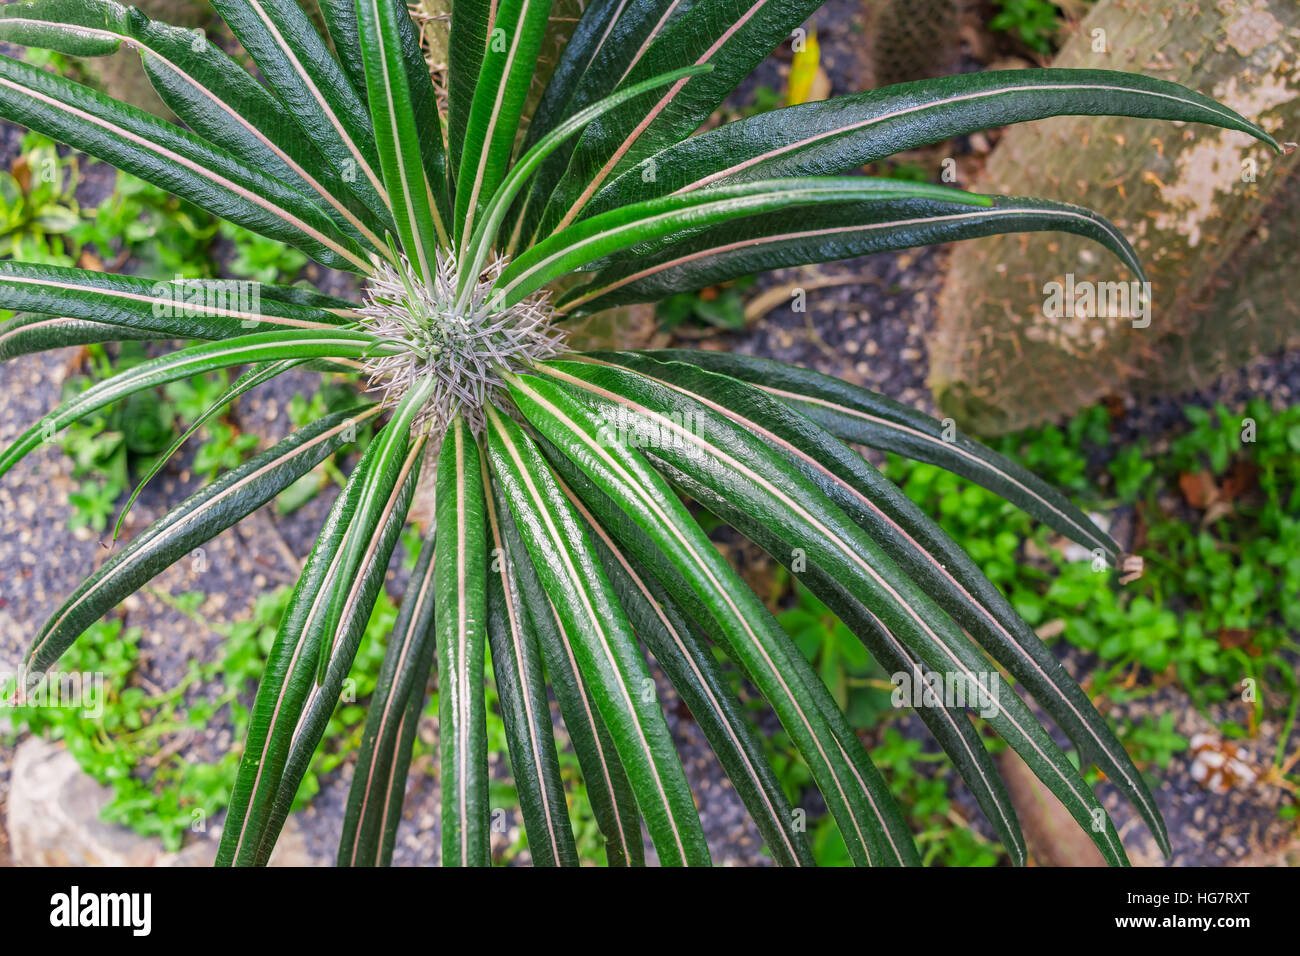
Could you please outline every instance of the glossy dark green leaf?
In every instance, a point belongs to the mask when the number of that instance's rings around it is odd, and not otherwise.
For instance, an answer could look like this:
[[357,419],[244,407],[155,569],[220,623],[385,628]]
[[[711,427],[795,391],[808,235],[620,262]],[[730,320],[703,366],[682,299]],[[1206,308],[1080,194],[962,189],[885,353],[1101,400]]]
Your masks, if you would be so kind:
[[343,700],[344,689],[389,564],[392,553],[399,539],[418,481],[425,440],[420,437],[413,439],[389,498],[367,547],[360,575],[349,589],[349,602],[333,640],[330,670],[324,681],[310,692],[301,713],[254,862],[263,866],[268,863],[279,834],[298,797],[298,791],[325,733],[330,719]]
[[358,24],[357,0],[315,0],[319,9],[339,64],[348,78],[357,97],[364,102],[366,98],[366,83]]
[[[381,523],[379,516],[388,505],[396,479],[388,480],[397,466],[406,456],[413,424],[434,387],[433,378],[424,378],[408,390],[398,401],[388,424],[366,449],[369,454],[373,446],[373,476],[365,482],[357,508],[340,551],[336,580],[343,582],[354,581],[364,562],[368,560],[372,529]],[[324,633],[335,635],[353,597],[340,587],[329,598],[324,619]],[[317,683],[323,683],[329,672],[333,644],[321,642],[318,663]]]
[[925,414],[879,394],[826,375],[774,361],[731,353],[699,350],[666,350],[649,354],[662,359],[689,363],[750,383],[790,405],[840,439],[942,467],[996,493],[1065,536],[1087,548],[1099,550],[1114,564],[1122,553],[1119,545],[1057,490],[1020,465]]
[[[351,667],[402,526],[419,471],[424,441],[416,438],[405,457],[388,458],[379,466],[386,443],[372,439],[329,513],[286,608],[258,688],[216,860],[218,866],[265,864],[268,859],[314,752],[340,697],[343,681]],[[345,581],[339,574],[346,539],[356,524],[366,524],[366,544],[355,576]],[[346,606],[335,630],[325,630],[327,608],[336,592],[344,593]],[[382,509],[362,511],[366,492],[377,485],[390,489]],[[324,682],[316,683],[317,660],[328,655],[329,668]]]
[[538,642],[547,677],[559,706],[565,729],[577,757],[588,799],[605,843],[606,864],[612,867],[644,866],[640,819],[635,798],[609,731],[596,706],[593,690],[579,669],[572,642],[534,566],[510,512],[510,505],[494,482],[499,527],[528,618]]
[[908,497],[869,464],[826,431],[751,385],[683,363],[661,363],[628,352],[601,357],[663,382],[721,412],[780,451],[871,536],[951,617],[1022,684],[1067,733],[1081,752],[1092,757],[1139,811],[1167,854],[1168,837],[1158,809],[1136,766],[1082,689],[966,553]]
[[[189,423],[188,427],[164,450],[159,454],[141,477],[114,525],[112,540],[116,544],[123,523],[141,492],[174,455],[213,415],[226,408],[242,394],[269,381],[301,363],[295,360],[260,364],[250,369],[224,390],[211,405]],[[144,392],[135,395],[147,395],[152,393]]]
[[510,206],[525,184],[547,157],[594,119],[632,98],[648,93],[679,78],[707,71],[709,66],[687,68],[637,84],[610,96],[568,118],[529,149],[512,167],[486,205],[467,247],[469,267],[462,277],[462,290],[470,287],[469,278],[479,275],[494,245],[494,241]]
[[660,860],[663,865],[709,865],[709,855],[695,806],[655,694],[655,686],[630,628],[577,516],[556,484],[540,454],[516,423],[489,409],[488,448],[494,479],[501,484],[531,559],[572,639],[579,667],[591,687],[637,797],[637,801]]
[[72,346],[132,340],[146,340],[161,337],[153,333],[114,324],[41,314],[22,314],[0,324],[0,362],[23,355]]
[[260,333],[191,347],[143,363],[95,384],[57,407],[16,439],[0,456],[0,476],[42,441],[47,441],[69,424],[96,410],[141,390],[216,369],[257,362],[320,357],[362,357],[375,348],[375,338],[363,333],[333,330]]
[[662,666],[708,740],[779,865],[816,865],[800,820],[786,798],[775,773],[767,761],[760,739],[728,685],[707,643],[699,635],[659,581],[648,570],[636,566],[573,493],[565,489],[573,505],[585,519],[612,585],[638,636]]
[[280,301],[274,286],[244,280],[192,279],[153,282],[138,277],[41,264],[9,261],[0,262],[0,308],[123,326],[155,338],[222,339],[285,328],[326,329],[341,324],[337,311]]
[[426,697],[427,683],[435,654],[433,578],[434,539],[432,534],[426,536],[395,622],[370,702],[346,809],[337,862],[339,866],[389,865],[405,793],[412,743]]
[[435,560],[435,595],[438,668],[442,865],[490,866],[490,817],[484,680],[487,639],[486,517],[478,447],[462,416],[453,419],[442,445],[437,474],[437,556]]
[[[597,0],[587,5],[552,74],[530,122],[525,145],[530,147],[564,120],[615,90],[670,22],[691,6],[690,0]],[[553,190],[564,175],[577,142],[568,139],[543,164],[530,185],[526,204],[520,204],[510,222],[516,222],[514,248],[533,236]]]
[[[583,221],[558,232],[514,259],[499,278],[502,307],[508,307],[551,281],[621,253],[635,263],[653,262],[674,251],[693,235],[714,236],[721,230],[738,235],[751,233],[747,220],[767,221],[776,215],[788,224],[792,216],[815,217],[817,206],[879,208],[877,219],[896,213],[906,201],[924,203],[926,213],[964,216],[993,205],[988,198],[945,188],[899,181],[859,177],[761,181],[635,203]],[[596,283],[616,266],[597,275]]]
[[0,57],[0,115],[105,161],[239,225],[298,247],[323,264],[356,271],[370,268],[360,249],[318,206],[283,182],[249,165],[222,148],[135,107],[120,103],[81,85],[6,57]]
[[533,864],[541,866],[577,866],[579,859],[569,819],[555,743],[541,653],[499,515],[509,507],[493,486],[485,460],[481,471],[491,547],[488,572],[488,632],[493,670],[501,707],[511,765]]
[[[434,286],[437,273],[436,249],[440,241],[445,247],[448,233],[435,198],[434,189],[443,190],[443,180],[428,181],[423,149],[434,142],[433,136],[422,136],[414,107],[417,97],[422,97],[427,122],[430,92],[428,79],[417,76],[414,90],[407,70],[407,49],[403,42],[402,27],[410,28],[409,15],[403,2],[400,10],[393,0],[357,0],[360,35],[377,152],[402,249],[427,285]],[[437,139],[437,151],[441,153],[440,134]]]
[[677,82],[648,107],[625,107],[591,125],[576,146],[565,176],[551,195],[537,235],[540,239],[574,222],[590,199],[613,175],[693,133],[758,64],[821,6],[822,0],[711,0],[694,4],[665,25],[620,82],[630,84],[686,65],[713,64],[713,72]]
[[0,11],[0,39],[81,56],[113,53],[123,42],[138,50],[146,73],[163,102],[195,132],[328,207],[337,220],[346,224],[376,252],[385,250],[374,229],[382,231],[388,217],[367,208],[304,134],[281,103],[216,45],[194,31],[151,20],[138,11],[109,0],[39,0],[30,4],[13,4]]
[[[912,682],[909,687],[920,686],[934,670],[889,632],[880,620],[820,568],[792,558],[791,549],[765,526],[682,472],[673,470],[670,476],[676,486],[763,548],[776,560],[782,563],[852,631],[890,676],[904,675]],[[945,706],[940,699],[933,705],[916,708],[917,713],[953,763],[1016,865],[1025,863],[1026,850],[1013,805],[974,724],[958,708]]]
[[458,249],[462,249],[472,235],[482,205],[490,199],[505,176],[512,153],[522,110],[536,64],[550,9],[550,0],[500,0],[493,4],[493,20],[482,55],[464,134],[454,205],[454,234]]
[[462,0],[451,5],[450,30],[447,52],[448,60],[447,92],[449,173],[454,178],[460,169],[463,150],[472,104],[488,46],[494,28],[498,5],[496,0]]
[[[671,293],[694,290],[743,276],[778,268],[859,256],[871,253],[1014,232],[1059,231],[1084,236],[1106,247],[1141,280],[1145,278],[1133,249],[1120,231],[1104,217],[1080,207],[1032,199],[996,196],[988,208],[962,207],[925,199],[892,199],[887,201],[831,204],[802,211],[795,216],[782,212],[759,215],[714,227],[647,257],[630,256],[596,274],[588,285],[572,290],[560,299],[562,309],[576,313],[592,312],[618,304],[655,300]],[[615,210],[579,223],[575,229],[619,213]],[[708,197],[715,189],[682,194],[679,198]]]
[[388,203],[381,175],[373,127],[366,107],[307,14],[295,0],[212,0],[214,6],[250,55],[270,87],[275,92],[311,142],[323,153],[344,181],[352,184],[376,213],[385,215]]
[[[829,175],[845,172],[911,149],[985,129],[1061,115],[1116,115],[1202,123],[1245,132],[1277,149],[1276,141],[1258,126],[1210,98],[1175,83],[1120,71],[1081,69],[1046,69],[979,72],[910,82],[760,113],[673,143],[613,180],[593,198],[583,215],[591,215],[651,196],[687,191],[723,183],[782,176]],[[642,175],[653,164],[654,176]]]

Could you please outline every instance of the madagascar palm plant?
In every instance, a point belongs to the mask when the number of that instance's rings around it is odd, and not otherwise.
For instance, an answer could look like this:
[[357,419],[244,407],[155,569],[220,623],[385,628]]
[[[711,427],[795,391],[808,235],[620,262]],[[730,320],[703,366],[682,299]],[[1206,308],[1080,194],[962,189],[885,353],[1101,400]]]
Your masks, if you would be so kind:
[[[219,864],[264,864],[338,700],[424,467],[434,469],[435,517],[392,632],[365,729],[338,854],[341,865],[390,860],[417,719],[436,656],[444,863],[490,862],[485,670],[490,655],[532,857],[540,865],[578,862],[558,766],[547,691],[556,697],[613,865],[643,863],[642,821],[662,864],[708,864],[710,855],[638,638],[690,707],[779,864],[812,863],[808,842],[719,663],[718,648],[765,698],[797,745],[857,864],[916,864],[919,857],[898,806],[827,689],[761,601],[713,546],[684,502],[689,498],[758,543],[826,603],[891,673],[958,675],[978,692],[988,722],[1059,798],[1112,865],[1127,862],[1112,823],[1079,771],[1015,691],[998,692],[997,676],[1010,674],[1135,807],[1167,853],[1164,823],[1136,768],[1081,689],[963,550],[856,452],[860,444],[937,464],[999,493],[1117,568],[1122,549],[1061,495],[1018,465],[886,398],[823,375],[741,355],[694,351],[575,353],[565,343],[570,318],[764,270],[1010,231],[1060,230],[1092,238],[1142,275],[1129,242],[1102,216],[1070,205],[842,174],[901,151],[979,129],[1062,114],[1112,114],[1210,124],[1276,142],[1245,118],[1194,91],[1139,75],[1086,69],[993,72],[914,83],[769,112],[696,133],[744,76],[816,11],[820,0],[590,0],[522,133],[523,113],[550,11],[549,0],[455,0],[443,97],[434,87],[406,6],[399,0],[318,0],[321,29],[295,0],[212,0],[257,71],[252,73],[202,34],[165,25],[110,0],[42,0],[3,7],[0,39],[86,57],[132,47],[179,126],[14,59],[0,57],[0,115],[109,162],[216,214],[359,276],[359,302],[271,284],[234,298],[219,282],[152,283],[133,277],[14,262],[0,263],[0,306],[23,313],[0,328],[0,357],[118,339],[203,340],[110,377],[56,408],[0,454],[0,474],[69,423],[138,391],[214,369],[248,367],[212,409],[296,366],[364,372],[375,400],[315,421],[198,491],[113,554],[52,615],[27,652],[22,687],[30,687],[90,624],[179,558],[246,516],[352,440],[362,424],[381,423],[332,508],[296,586],[265,668],[219,848]],[[1010,800],[971,720],[936,694],[917,708],[1017,863],[1026,853]]]

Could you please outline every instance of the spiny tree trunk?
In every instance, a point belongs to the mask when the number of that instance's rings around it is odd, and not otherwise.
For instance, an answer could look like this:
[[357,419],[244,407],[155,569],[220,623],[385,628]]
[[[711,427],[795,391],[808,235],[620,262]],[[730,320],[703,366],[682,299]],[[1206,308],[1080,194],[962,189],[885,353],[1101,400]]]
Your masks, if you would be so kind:
[[[1077,281],[1126,282],[1134,279],[1095,246],[1072,237],[1041,233],[961,243],[955,246],[931,339],[931,383],[941,408],[971,430],[992,434],[1051,419],[1118,391],[1180,390],[1297,339],[1300,297],[1293,288],[1300,201],[1300,151],[1281,158],[1242,133],[1128,118],[1062,117],[1009,129],[977,183],[961,185],[983,192],[1047,196],[1088,206],[1110,217],[1134,244],[1153,284],[1149,328],[1135,328],[1130,317],[1046,317],[1044,285],[1073,273]],[[1225,103],[1270,131],[1278,140],[1300,139],[1300,4],[1286,0],[1101,0],[1057,58],[1056,66],[1129,70],[1179,82]]]

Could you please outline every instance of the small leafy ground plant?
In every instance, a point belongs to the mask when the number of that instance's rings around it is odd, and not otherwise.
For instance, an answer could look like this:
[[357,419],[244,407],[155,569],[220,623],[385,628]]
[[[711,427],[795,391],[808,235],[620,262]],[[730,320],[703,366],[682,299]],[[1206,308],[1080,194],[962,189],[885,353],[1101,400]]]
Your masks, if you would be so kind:
[[[0,263],[0,307],[20,314],[0,328],[0,357],[122,339],[203,341],[127,368],[71,397],[0,452],[0,475],[69,425],[144,390],[217,369],[245,367],[213,409],[296,366],[363,372],[376,400],[321,416],[209,483],[107,558],[34,636],[19,686],[29,689],[90,625],[166,567],[261,506],[369,427],[380,423],[329,513],[287,606],[257,693],[218,851],[218,864],[265,864],[338,703],[423,470],[431,471],[436,516],[390,634],[361,745],[337,859],[345,866],[389,861],[428,674],[437,659],[443,863],[488,864],[490,817],[485,671],[490,654],[531,854],[537,864],[577,864],[547,696],[556,696],[612,865],[643,863],[642,825],[663,865],[707,865],[710,851],[638,640],[668,675],[711,743],[779,864],[813,863],[808,839],[712,651],[716,646],[767,700],[810,769],[853,864],[914,865],[921,858],[888,787],[816,670],[687,511],[686,496],[766,549],[837,615],[890,675],[965,683],[989,727],[1026,760],[1113,865],[1127,862],[1114,826],[1082,775],[990,660],[991,656],[1130,800],[1167,852],[1163,820],[1136,768],[1087,697],[969,557],[849,445],[867,445],[936,464],[990,488],[1118,567],[1121,548],[1061,495],[1018,465],[885,398],[819,374],[744,356],[702,351],[575,353],[567,342],[573,318],[783,267],[1004,232],[1058,230],[1093,238],[1141,277],[1133,248],[1099,214],[1049,200],[983,196],[928,184],[844,174],[904,150],[980,129],[1061,114],[1114,114],[1208,124],[1275,141],[1240,115],[1189,89],[1131,73],[1063,70],[993,72],[914,83],[761,113],[696,132],[736,85],[817,10],[820,0],[591,0],[535,102],[529,99],[552,10],[545,0],[456,0],[451,11],[448,69],[435,89],[407,8],[400,0],[318,0],[323,32],[295,0],[212,0],[256,72],[199,32],[171,27],[109,0],[43,0],[0,7],[0,40],[78,57],[132,48],[178,125],[26,63],[0,56],[0,114],[360,280],[359,301],[249,280],[152,280],[19,260]],[[961,704],[937,693],[915,697],[919,712],[972,791],[1013,861],[1025,861],[1024,843],[1004,786]]]

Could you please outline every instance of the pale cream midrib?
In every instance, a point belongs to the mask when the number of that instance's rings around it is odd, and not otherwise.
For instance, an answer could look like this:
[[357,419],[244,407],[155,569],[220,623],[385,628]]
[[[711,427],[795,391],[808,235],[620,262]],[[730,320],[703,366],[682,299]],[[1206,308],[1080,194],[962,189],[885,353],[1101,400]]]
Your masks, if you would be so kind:
[[456,711],[457,763],[457,799],[459,807],[459,832],[462,864],[467,864],[469,859],[468,773],[470,738],[470,729],[468,673],[468,604],[466,583],[467,571],[467,550],[464,427],[462,419],[457,418],[453,426],[454,456],[456,483],[456,524],[457,546],[456,560],[457,582],[456,656],[455,666],[457,679],[453,702]]

